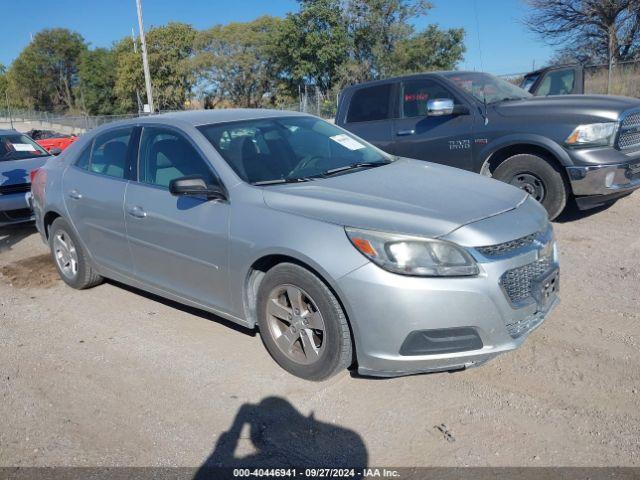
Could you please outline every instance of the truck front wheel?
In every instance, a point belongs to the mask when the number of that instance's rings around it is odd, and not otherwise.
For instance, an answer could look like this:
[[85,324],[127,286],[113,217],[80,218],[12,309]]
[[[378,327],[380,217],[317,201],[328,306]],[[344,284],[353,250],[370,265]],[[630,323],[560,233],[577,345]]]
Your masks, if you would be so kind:
[[530,154],[518,154],[507,159],[498,166],[493,173],[493,178],[515,186],[524,190],[544,206],[551,220],[555,219],[564,209],[567,202],[568,190],[560,169],[555,165],[536,155]]

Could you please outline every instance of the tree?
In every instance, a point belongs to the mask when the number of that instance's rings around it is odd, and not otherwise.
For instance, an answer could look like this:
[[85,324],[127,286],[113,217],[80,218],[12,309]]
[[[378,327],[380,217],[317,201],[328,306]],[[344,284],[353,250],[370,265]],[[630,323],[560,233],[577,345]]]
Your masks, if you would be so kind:
[[[196,32],[190,25],[172,22],[164,26],[151,28],[146,34],[148,57],[155,105],[161,110],[183,109],[194,84],[194,74],[192,70],[191,59]],[[125,38],[114,46],[116,58],[116,72],[115,91],[118,101],[118,109],[131,112],[137,110],[137,103],[136,92],[143,96],[145,91],[140,46],[136,46],[138,51],[134,53],[133,42],[130,38]]]
[[195,56],[193,60],[193,70],[197,72],[197,88],[208,106],[214,107],[225,103],[243,107],[255,107],[262,106],[274,99],[277,79],[277,70],[274,57],[275,35],[282,20],[275,17],[264,16],[250,22],[219,25],[198,33],[195,42]]
[[439,69],[453,69],[462,58],[464,51],[464,29],[441,30],[435,25],[429,25],[425,30],[417,32],[411,22],[415,18],[426,15],[433,5],[424,0],[349,0],[346,12],[352,46],[349,60],[343,69],[344,83],[353,83],[405,73],[411,73]]
[[405,39],[399,41],[390,57],[391,61],[385,70],[388,75],[399,75],[430,70],[452,70],[461,59],[465,51],[464,40],[464,29],[458,29],[440,30],[436,25],[429,25],[425,31],[412,35]]
[[44,30],[37,33],[30,44],[24,49],[13,63],[8,74],[9,87],[17,103],[27,107],[42,110],[64,111],[74,109],[76,102],[74,87],[77,81],[78,67],[81,55],[86,49],[86,45],[82,36],[67,29],[58,28]]
[[116,70],[116,56],[114,51],[101,48],[90,51],[85,51],[81,56],[78,73],[78,91],[77,96],[80,100],[80,104],[85,112],[92,115],[103,115],[119,113],[115,92]]
[[6,67],[2,64],[0,64],[0,110],[4,110],[7,107],[6,102],[7,80],[6,71]]
[[343,13],[342,2],[338,0],[299,0],[300,12],[287,15],[281,27],[277,43],[277,57],[281,72],[281,78],[288,83],[294,92],[302,83],[316,86],[323,92],[330,90],[336,82],[339,70],[348,58],[349,40],[347,24]]
[[567,49],[581,52],[579,56],[584,58],[588,55],[590,62],[605,59],[611,62],[617,62],[635,58],[640,48],[640,0],[528,0],[532,12],[525,21],[526,25],[535,33],[552,44],[565,45]]

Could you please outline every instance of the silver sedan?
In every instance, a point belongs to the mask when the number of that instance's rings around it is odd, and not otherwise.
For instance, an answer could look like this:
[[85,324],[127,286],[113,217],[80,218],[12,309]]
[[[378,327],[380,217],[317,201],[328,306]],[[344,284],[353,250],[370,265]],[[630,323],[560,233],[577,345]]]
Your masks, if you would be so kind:
[[363,374],[383,376],[468,368],[519,346],[556,304],[559,275],[553,231],[543,208],[522,190],[472,173],[426,162],[390,156],[350,133],[317,118],[298,113],[261,110],[222,110],[165,114],[108,125],[92,131],[38,171],[34,181],[34,207],[38,229],[49,246],[62,279],[78,290],[96,285],[105,277],[211,312],[249,328],[258,328],[268,352],[285,370],[305,379],[322,380],[351,365]]

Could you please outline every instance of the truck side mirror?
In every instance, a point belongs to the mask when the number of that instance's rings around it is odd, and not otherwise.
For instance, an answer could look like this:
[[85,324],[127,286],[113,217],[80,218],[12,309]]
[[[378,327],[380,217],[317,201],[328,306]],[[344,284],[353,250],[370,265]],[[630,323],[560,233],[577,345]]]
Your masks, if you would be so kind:
[[454,101],[450,99],[437,98],[439,99],[434,99],[428,100],[427,105],[427,116],[439,116],[450,115],[454,113]]

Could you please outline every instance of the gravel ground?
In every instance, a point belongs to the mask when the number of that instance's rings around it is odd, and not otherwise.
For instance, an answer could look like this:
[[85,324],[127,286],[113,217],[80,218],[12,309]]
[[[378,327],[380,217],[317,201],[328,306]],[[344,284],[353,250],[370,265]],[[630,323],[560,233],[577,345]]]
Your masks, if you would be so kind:
[[481,367],[465,371],[380,380],[353,377],[346,372],[320,385],[299,380],[282,371],[268,356],[257,335],[210,315],[110,282],[88,291],[74,291],[59,281],[44,246],[32,228],[14,228],[0,232],[0,466],[191,466],[292,460],[313,465],[363,464],[393,466],[612,466],[640,466],[640,194],[635,194],[606,209],[574,216],[556,224],[562,267],[561,306],[520,348]]

